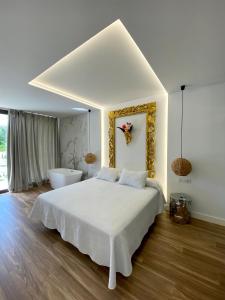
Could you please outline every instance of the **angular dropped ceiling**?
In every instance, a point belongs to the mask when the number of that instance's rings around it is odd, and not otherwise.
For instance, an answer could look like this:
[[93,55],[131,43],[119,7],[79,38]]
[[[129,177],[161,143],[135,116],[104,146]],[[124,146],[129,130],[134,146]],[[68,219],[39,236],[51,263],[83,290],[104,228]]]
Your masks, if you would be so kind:
[[121,21],[117,20],[80,46],[68,54],[30,82],[29,84],[60,95],[100,109],[135,99],[158,95],[166,92],[164,88],[148,62],[138,47]]

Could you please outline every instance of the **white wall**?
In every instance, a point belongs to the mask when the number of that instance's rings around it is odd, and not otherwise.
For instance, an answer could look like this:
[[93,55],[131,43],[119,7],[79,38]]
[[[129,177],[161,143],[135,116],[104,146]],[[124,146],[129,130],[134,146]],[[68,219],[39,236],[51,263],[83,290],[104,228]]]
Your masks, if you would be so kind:
[[90,175],[91,176],[95,176],[100,169],[101,167],[101,114],[100,110],[92,110],[90,116],[90,151],[96,155],[96,162],[93,164],[88,165],[88,171]]
[[[115,133],[115,155],[116,167],[120,169],[125,168],[130,169],[130,165],[132,164],[132,170],[140,171],[146,169],[146,112],[141,114],[137,114],[129,116],[122,117],[120,118],[116,118],[115,123],[115,128],[116,126]],[[121,125],[125,123],[130,121],[134,125],[131,133],[132,135],[132,142],[127,145],[124,134],[121,130],[117,129],[117,127],[121,127]]]
[[184,97],[184,119],[183,142],[183,156],[191,161],[193,170],[190,176],[191,183],[187,183],[179,182],[179,177],[174,174],[171,170],[171,162],[178,156],[180,156],[180,120],[181,98],[181,92],[169,95],[168,104],[168,162],[168,195],[172,192],[184,192],[190,195],[193,200],[192,206],[193,216],[210,221],[225,225],[225,84],[218,85],[213,85],[193,90],[185,90]]
[[[104,115],[103,120],[104,118],[103,131],[104,136],[103,138],[104,146],[103,144],[104,151],[103,164],[107,166],[109,161],[108,158],[108,150],[109,152],[108,143],[108,133],[109,125],[108,116],[108,112],[112,110],[116,110],[121,108],[138,105],[146,103],[154,102],[155,101],[157,105],[156,112],[156,157],[155,164],[156,174],[156,178],[162,186],[165,194],[166,194],[167,169],[167,112],[168,98],[167,94],[163,94],[158,96],[152,97],[150,96],[146,98],[134,100],[127,102],[122,103],[118,105],[111,107],[107,110],[104,111]],[[132,166],[129,167],[132,169]],[[142,148],[142,146],[139,147]]]

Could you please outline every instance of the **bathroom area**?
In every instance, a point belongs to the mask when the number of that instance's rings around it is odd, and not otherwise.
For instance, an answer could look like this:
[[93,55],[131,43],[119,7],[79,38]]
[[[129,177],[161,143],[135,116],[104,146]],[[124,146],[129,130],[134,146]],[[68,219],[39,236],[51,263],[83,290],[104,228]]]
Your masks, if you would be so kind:
[[[49,178],[52,188],[57,188],[83,180],[95,176],[101,167],[101,114],[100,110],[94,109],[90,111],[90,112],[86,109],[79,111],[74,110],[76,113],[70,116],[67,116],[59,119],[59,136],[60,158],[60,167],[49,171]],[[85,161],[85,157],[88,153],[92,153],[95,157],[95,161],[88,163]]]

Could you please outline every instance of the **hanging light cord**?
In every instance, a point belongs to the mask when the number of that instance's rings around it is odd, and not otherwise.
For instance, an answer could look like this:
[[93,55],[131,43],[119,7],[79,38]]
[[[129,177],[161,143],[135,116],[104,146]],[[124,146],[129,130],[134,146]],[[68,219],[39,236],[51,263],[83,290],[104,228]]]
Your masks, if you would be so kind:
[[182,157],[182,150],[183,146],[182,142],[183,136],[183,89],[182,91],[182,98],[181,113],[181,159]]
[[183,92],[185,88],[185,85],[182,85],[181,88],[182,96],[181,111],[181,159],[183,156]]
[[90,114],[91,110],[89,108],[88,113],[88,152],[90,152]]

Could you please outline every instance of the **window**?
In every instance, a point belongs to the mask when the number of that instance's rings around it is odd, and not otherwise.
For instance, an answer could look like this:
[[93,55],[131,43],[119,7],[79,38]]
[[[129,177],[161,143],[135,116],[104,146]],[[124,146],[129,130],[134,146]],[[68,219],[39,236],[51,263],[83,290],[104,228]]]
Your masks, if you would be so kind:
[[0,111],[0,192],[2,192],[7,191],[8,187],[7,170],[7,133],[8,119],[8,115],[7,111],[1,110]]

